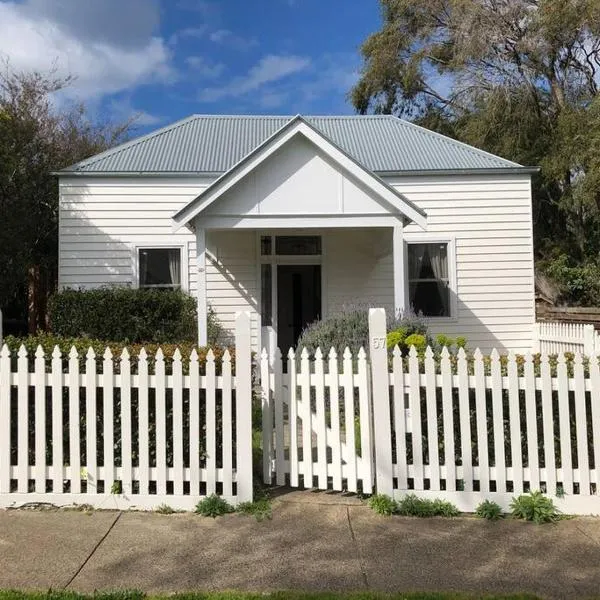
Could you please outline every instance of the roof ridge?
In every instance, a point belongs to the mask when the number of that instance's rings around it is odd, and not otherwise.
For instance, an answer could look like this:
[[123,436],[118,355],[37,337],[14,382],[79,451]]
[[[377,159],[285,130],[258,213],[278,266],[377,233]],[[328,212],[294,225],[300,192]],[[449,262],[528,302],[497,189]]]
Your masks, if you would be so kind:
[[447,144],[453,144],[461,146],[474,155],[483,155],[495,160],[499,159],[511,166],[516,167],[523,167],[520,164],[505,158],[486,151],[456,139],[433,130],[428,129],[413,122],[390,115],[393,118],[403,125],[416,129],[440,140]]

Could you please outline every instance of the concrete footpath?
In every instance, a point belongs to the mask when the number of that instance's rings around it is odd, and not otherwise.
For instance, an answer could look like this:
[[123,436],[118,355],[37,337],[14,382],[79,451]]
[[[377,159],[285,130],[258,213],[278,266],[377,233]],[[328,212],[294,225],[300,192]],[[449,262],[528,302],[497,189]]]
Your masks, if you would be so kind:
[[379,516],[355,499],[321,493],[293,492],[275,500],[272,520],[257,522],[253,517],[235,514],[213,519],[187,514],[165,515],[147,513],[99,511],[88,513],[65,510],[0,510],[0,588],[68,589],[85,592],[133,587],[149,592],[238,589],[252,591],[299,589],[303,590],[456,591],[497,593],[530,592],[549,599],[600,596],[600,519],[580,518],[542,526],[508,520],[492,524],[472,517],[423,519]]

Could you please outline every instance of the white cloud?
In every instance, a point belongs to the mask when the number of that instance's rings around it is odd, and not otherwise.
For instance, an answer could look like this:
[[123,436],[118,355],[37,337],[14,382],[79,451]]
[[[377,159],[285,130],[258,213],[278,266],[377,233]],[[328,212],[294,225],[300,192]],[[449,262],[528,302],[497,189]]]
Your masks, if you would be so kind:
[[201,56],[188,56],[185,60],[186,64],[200,76],[207,79],[215,79],[221,76],[227,68],[224,63],[213,63]]
[[[136,0],[128,4],[114,0],[93,3],[94,9],[85,14],[85,8],[93,4],[76,0],[29,0],[23,4],[0,0],[0,57],[7,57],[11,68],[24,71],[45,71],[55,68],[58,75],[73,75],[77,79],[70,88],[62,92],[63,96],[87,100],[95,100],[109,94],[132,88],[144,83],[173,80],[175,76],[169,51],[163,39],[152,34],[157,22],[157,7],[154,0]],[[114,31],[123,31],[124,27],[130,34],[117,39]],[[123,5],[134,6],[138,11],[120,10]],[[119,18],[114,19],[114,10],[117,6]]]
[[255,38],[245,38],[235,34],[231,31],[227,29],[217,29],[210,34],[209,38],[212,42],[228,46],[231,48],[242,51],[247,50],[258,45],[258,40]]
[[145,111],[137,109],[133,106],[129,97],[111,100],[109,105],[111,114],[117,122],[124,122],[131,121],[133,128],[140,127],[156,126],[165,121],[165,118],[160,116],[151,114]]
[[209,87],[200,92],[199,100],[205,102],[214,102],[227,97],[239,97],[258,90],[264,86],[283,79],[295,73],[305,70],[310,64],[310,59],[298,56],[287,56],[267,55],[251,68],[246,75],[235,77],[226,84],[220,87]]

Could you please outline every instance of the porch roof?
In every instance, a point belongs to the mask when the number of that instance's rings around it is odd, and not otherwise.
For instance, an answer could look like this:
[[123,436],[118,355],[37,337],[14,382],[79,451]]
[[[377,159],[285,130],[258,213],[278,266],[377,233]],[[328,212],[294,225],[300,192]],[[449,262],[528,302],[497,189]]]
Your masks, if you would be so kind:
[[414,222],[424,229],[426,228],[426,213],[407,198],[325,136],[305,119],[299,115],[287,123],[210,185],[199,195],[173,216],[175,230],[187,225],[210,206],[244,177],[253,171],[277,151],[299,134],[314,144],[342,169],[350,174],[366,187],[389,204],[396,216],[402,216],[405,223]]

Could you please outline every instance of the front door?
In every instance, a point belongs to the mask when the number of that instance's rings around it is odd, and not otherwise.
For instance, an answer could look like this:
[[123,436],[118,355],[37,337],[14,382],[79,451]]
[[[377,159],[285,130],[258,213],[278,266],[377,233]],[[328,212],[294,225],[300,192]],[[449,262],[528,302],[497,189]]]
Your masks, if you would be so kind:
[[307,325],[321,318],[321,265],[289,265],[277,265],[277,344],[285,356],[290,347],[295,347],[300,335]]

